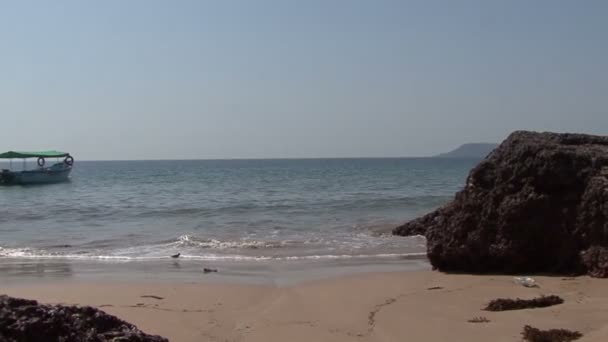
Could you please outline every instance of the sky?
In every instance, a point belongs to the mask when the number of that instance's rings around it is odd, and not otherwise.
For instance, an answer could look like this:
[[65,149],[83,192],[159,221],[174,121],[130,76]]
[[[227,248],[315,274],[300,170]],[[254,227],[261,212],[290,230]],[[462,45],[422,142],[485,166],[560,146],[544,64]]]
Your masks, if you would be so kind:
[[110,0],[96,1],[0,1],[0,150],[66,150],[79,159],[190,159],[424,156],[446,151],[468,142],[499,142],[515,129],[608,134],[608,1],[512,0],[446,1],[318,0],[296,1]]

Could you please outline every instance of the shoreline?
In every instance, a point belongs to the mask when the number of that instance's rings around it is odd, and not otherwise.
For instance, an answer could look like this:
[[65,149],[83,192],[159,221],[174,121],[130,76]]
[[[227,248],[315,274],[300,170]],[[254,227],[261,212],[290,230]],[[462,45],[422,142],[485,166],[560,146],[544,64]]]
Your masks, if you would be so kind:
[[[520,334],[525,324],[544,329],[562,328],[580,331],[583,335],[582,341],[602,341],[608,339],[608,324],[603,318],[608,311],[608,280],[579,277],[574,278],[534,276],[540,288],[528,288],[515,284],[512,276],[446,274],[430,271],[393,272],[354,274],[288,285],[211,282],[114,282],[110,280],[99,283],[71,281],[3,286],[3,293],[13,296],[39,300],[43,303],[56,303],[94,306],[137,325],[142,331],[167,337],[172,341],[373,341],[394,341],[398,340],[429,341],[463,340],[472,341],[506,341],[521,340]],[[529,298],[552,294],[558,295],[565,299],[564,304],[546,308],[498,312],[481,311],[488,301],[497,298]],[[489,323],[471,323],[467,320],[480,316],[487,317]]]

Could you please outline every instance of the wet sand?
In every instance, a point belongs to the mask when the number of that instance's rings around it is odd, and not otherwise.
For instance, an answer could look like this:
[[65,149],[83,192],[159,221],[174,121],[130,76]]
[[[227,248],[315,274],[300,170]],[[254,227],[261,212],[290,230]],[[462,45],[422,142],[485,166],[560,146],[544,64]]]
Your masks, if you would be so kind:
[[[36,299],[46,303],[92,305],[135,324],[146,332],[165,336],[174,341],[519,341],[524,325],[528,324],[541,329],[562,328],[580,331],[584,336],[580,341],[608,341],[608,280],[579,277],[578,278],[535,276],[540,288],[528,288],[515,284],[511,276],[488,276],[450,275],[428,271],[399,272],[359,274],[297,283],[285,286],[213,282],[169,282],[131,281],[117,282],[109,279],[103,282],[71,281],[50,282],[4,285],[1,292],[14,296]],[[542,294],[562,296],[564,304],[546,308],[499,312],[482,311],[488,301],[500,297],[532,298]],[[480,316],[487,318],[488,323],[471,323],[467,321]]]
[[[430,270],[430,265],[425,256],[414,256],[410,257],[386,258],[357,258],[333,260],[285,261],[206,261],[190,260],[182,258],[151,261],[120,262],[53,259],[0,258],[0,285],[14,285],[45,282],[83,282],[94,283],[101,279],[105,281],[120,282],[190,283],[197,282],[231,283],[282,286],[288,286],[311,281],[365,273]],[[207,274],[203,272],[204,268],[217,269],[217,273]]]

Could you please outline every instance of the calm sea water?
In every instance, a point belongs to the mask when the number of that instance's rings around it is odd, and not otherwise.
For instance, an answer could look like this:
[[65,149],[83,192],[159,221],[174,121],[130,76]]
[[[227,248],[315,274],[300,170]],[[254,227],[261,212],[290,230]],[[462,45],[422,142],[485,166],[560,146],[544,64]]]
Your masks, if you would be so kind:
[[394,159],[242,160],[77,162],[69,183],[41,186],[18,186],[0,187],[0,257],[35,259],[130,261],[163,259],[180,252],[184,258],[208,260],[311,260],[373,257],[381,258],[424,253],[424,239],[419,237],[404,238],[389,235],[391,228],[446,203],[463,186],[466,175],[476,161],[421,158]]

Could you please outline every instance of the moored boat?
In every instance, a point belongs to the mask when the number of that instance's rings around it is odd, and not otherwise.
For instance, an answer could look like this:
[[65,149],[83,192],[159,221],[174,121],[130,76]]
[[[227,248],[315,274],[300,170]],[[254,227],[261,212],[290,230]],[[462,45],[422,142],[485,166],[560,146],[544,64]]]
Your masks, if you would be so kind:
[[[73,166],[74,160],[70,154],[65,152],[55,151],[25,152],[10,151],[0,154],[0,159],[10,159],[9,169],[2,169],[0,173],[0,185],[13,185],[44,184],[64,182],[69,180],[69,176]],[[15,172],[12,167],[12,159],[23,159],[23,169]],[[37,158],[37,167],[33,169],[26,169],[26,160],[31,158]],[[46,158],[62,158],[64,159],[46,168]]]

